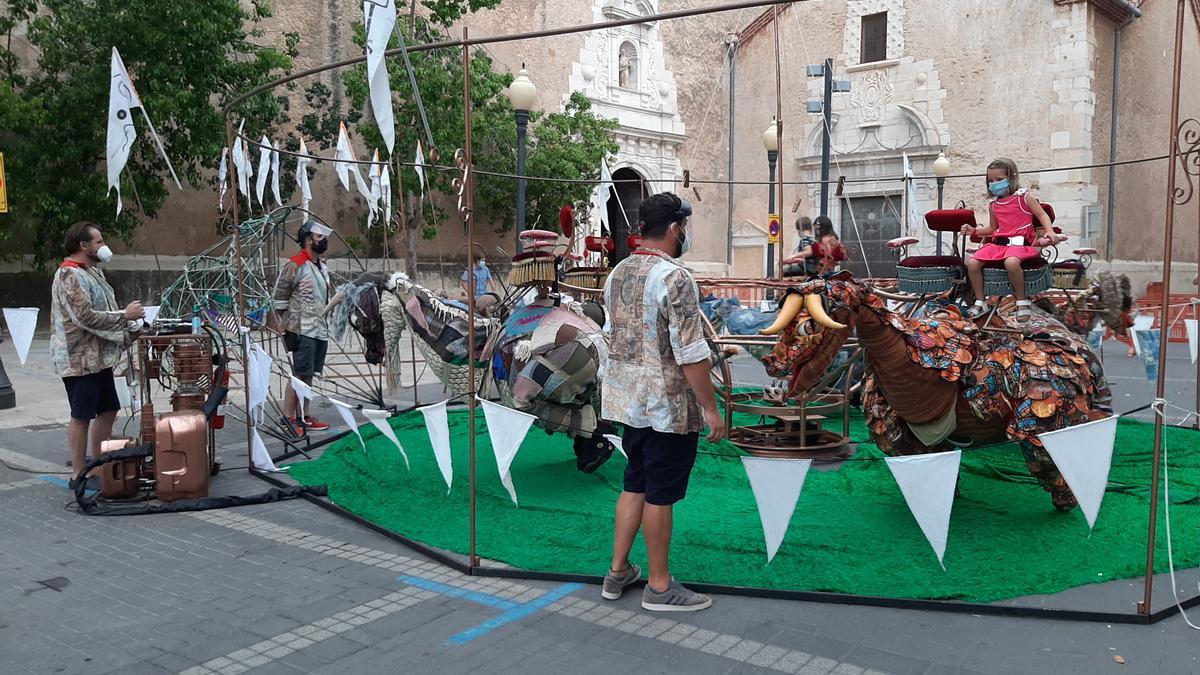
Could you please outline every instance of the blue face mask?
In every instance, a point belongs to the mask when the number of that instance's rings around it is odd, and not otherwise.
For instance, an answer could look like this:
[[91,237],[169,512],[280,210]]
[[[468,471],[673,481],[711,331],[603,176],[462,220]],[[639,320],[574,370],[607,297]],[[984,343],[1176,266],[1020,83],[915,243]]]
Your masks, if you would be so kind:
[[1008,193],[1009,185],[1009,180],[1006,178],[990,183],[989,186],[989,191],[994,195],[998,197],[1006,195]]

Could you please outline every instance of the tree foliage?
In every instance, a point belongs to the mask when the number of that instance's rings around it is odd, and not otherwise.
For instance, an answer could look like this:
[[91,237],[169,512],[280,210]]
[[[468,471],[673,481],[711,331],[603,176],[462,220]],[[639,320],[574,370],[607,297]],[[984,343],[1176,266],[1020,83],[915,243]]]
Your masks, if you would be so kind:
[[[475,213],[478,220],[498,224],[497,231],[511,231],[515,217],[517,180],[483,173],[516,174],[517,134],[514,113],[505,91],[514,76],[496,71],[494,61],[484,49],[473,49],[471,61],[472,134],[473,164],[481,171],[475,175]],[[531,112],[528,132],[526,175],[595,181],[602,158],[618,150],[611,136],[618,122],[594,116],[589,99],[577,92],[570,96],[562,112]],[[465,145],[462,49],[443,49],[409,54],[436,146],[443,153],[441,164],[449,164],[453,151]],[[397,127],[395,150],[400,162],[412,162],[418,140],[427,145],[421,121],[402,58],[387,59]],[[558,211],[566,204],[578,205],[587,201],[594,183],[563,183],[527,180],[527,228],[558,230]],[[359,113],[368,109],[369,92],[365,65],[344,72],[343,83],[350,109],[345,121],[363,139],[354,143],[361,154],[378,147],[385,158],[385,145],[372,117]],[[300,132],[326,149],[336,142],[340,111],[335,108],[326,86],[316,83],[305,92],[316,111],[303,117]],[[438,235],[440,222],[451,227],[460,222],[455,214],[446,213],[433,201],[425,198],[419,218],[421,235],[430,239]],[[425,171],[432,193],[455,194],[450,185],[457,171]],[[447,39],[436,23],[417,17],[414,22],[423,42]],[[400,171],[404,194],[419,198],[420,188],[416,172],[407,166]],[[357,44],[366,43],[361,26],[354,37]],[[453,4],[464,10],[467,3],[445,3],[444,10]],[[390,47],[400,46],[394,36]]]
[[[300,36],[287,32],[279,48],[264,46],[258,23],[270,15],[267,3],[255,0],[247,6],[237,0],[204,0],[200,2],[166,2],[151,0],[9,0],[0,19],[0,142],[3,146],[9,183],[10,214],[0,217],[0,237],[14,237],[34,251],[39,265],[60,256],[61,235],[72,222],[90,218],[103,226],[107,234],[130,240],[143,217],[153,217],[174,188],[165,163],[158,155],[140,113],[134,113],[139,137],[121,178],[126,209],[116,218],[114,196],[107,195],[105,157],[111,49],[117,47],[184,187],[202,185],[202,168],[214,169],[227,140],[222,105],[233,96],[280,76],[291,68]],[[287,98],[265,93],[246,102],[236,113],[248,119],[247,127],[269,130],[287,121]],[[27,60],[15,52],[13,36],[23,31],[32,51]]]

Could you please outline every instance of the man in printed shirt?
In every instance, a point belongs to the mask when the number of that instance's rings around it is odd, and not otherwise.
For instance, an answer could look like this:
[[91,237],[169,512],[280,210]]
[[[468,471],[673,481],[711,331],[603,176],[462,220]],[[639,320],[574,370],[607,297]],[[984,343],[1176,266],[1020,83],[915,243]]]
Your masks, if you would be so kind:
[[72,490],[86,466],[86,455],[90,431],[92,457],[99,456],[100,443],[110,438],[116,415],[120,405],[116,391],[113,370],[138,330],[144,311],[139,301],[132,302],[122,311],[117,304],[114,292],[98,265],[111,259],[112,254],[95,222],[81,221],[72,225],[65,234],[64,249],[66,256],[55,275],[52,285],[51,318],[53,331],[50,344],[52,365],[63,380],[68,396],[71,412],[67,433],[75,477],[71,482]]
[[[282,267],[273,292],[273,303],[276,325],[283,328],[285,346],[292,355],[292,370],[296,378],[311,386],[313,375],[322,372],[327,350],[329,333],[325,312],[330,297],[328,269],[320,259],[328,247],[328,238],[333,232],[330,228],[311,219],[300,227],[296,238],[301,250]],[[297,417],[298,399],[293,388],[289,386],[285,394],[285,421],[297,436],[304,436],[306,429],[323,430],[330,428],[328,424],[318,421],[311,415],[306,415],[301,419]]]
[[709,371],[713,355],[704,334],[698,289],[689,271],[675,260],[687,250],[687,226],[692,206],[672,193],[651,196],[639,205],[639,224],[643,238],[639,249],[616,266],[606,281],[605,303],[610,321],[610,347],[602,385],[602,418],[624,424],[623,447],[629,459],[624,478],[624,489],[617,502],[612,563],[602,588],[602,598],[613,600],[640,578],[640,568],[629,561],[629,552],[640,526],[646,543],[650,573],[642,598],[642,608],[654,611],[694,611],[710,607],[712,599],[685,588],[669,574],[668,557],[672,525],[672,505],[684,497],[697,450],[699,434],[707,422],[709,442],[721,441],[726,432],[724,419],[717,406]]

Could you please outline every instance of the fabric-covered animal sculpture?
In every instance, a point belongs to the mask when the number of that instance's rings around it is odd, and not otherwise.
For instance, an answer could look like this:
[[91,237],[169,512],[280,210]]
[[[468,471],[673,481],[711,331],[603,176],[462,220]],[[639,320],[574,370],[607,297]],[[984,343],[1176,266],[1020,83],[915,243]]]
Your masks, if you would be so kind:
[[911,319],[888,310],[883,300],[845,273],[833,277],[806,282],[789,289],[776,323],[762,332],[782,335],[774,351],[763,360],[769,372],[790,374],[793,392],[807,390],[826,369],[853,327],[870,366],[862,404],[873,443],[890,456],[944,451],[954,445],[979,445],[1011,439],[1020,442],[1029,468],[1060,510],[1073,509],[1075,498],[1038,439],[1037,435],[1111,415],[1111,395],[1099,360],[1083,338],[1046,313],[1036,309],[1029,323],[1014,331],[1007,322],[1004,309],[986,326],[964,319],[956,306],[947,306]]

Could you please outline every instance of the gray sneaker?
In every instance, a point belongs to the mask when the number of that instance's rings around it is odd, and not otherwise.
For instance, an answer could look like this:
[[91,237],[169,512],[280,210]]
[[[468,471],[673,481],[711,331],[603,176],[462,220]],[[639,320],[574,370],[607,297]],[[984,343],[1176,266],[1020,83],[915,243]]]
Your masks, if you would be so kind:
[[626,588],[635,583],[640,579],[640,568],[636,565],[632,563],[628,563],[627,570],[623,575],[617,576],[610,570],[604,579],[601,594],[604,599],[613,600],[620,598]]
[[672,577],[666,591],[661,593],[654,590],[647,584],[643,592],[642,607],[647,610],[654,611],[685,612],[702,610],[711,606],[713,600],[705,595],[697,593],[686,588]]

